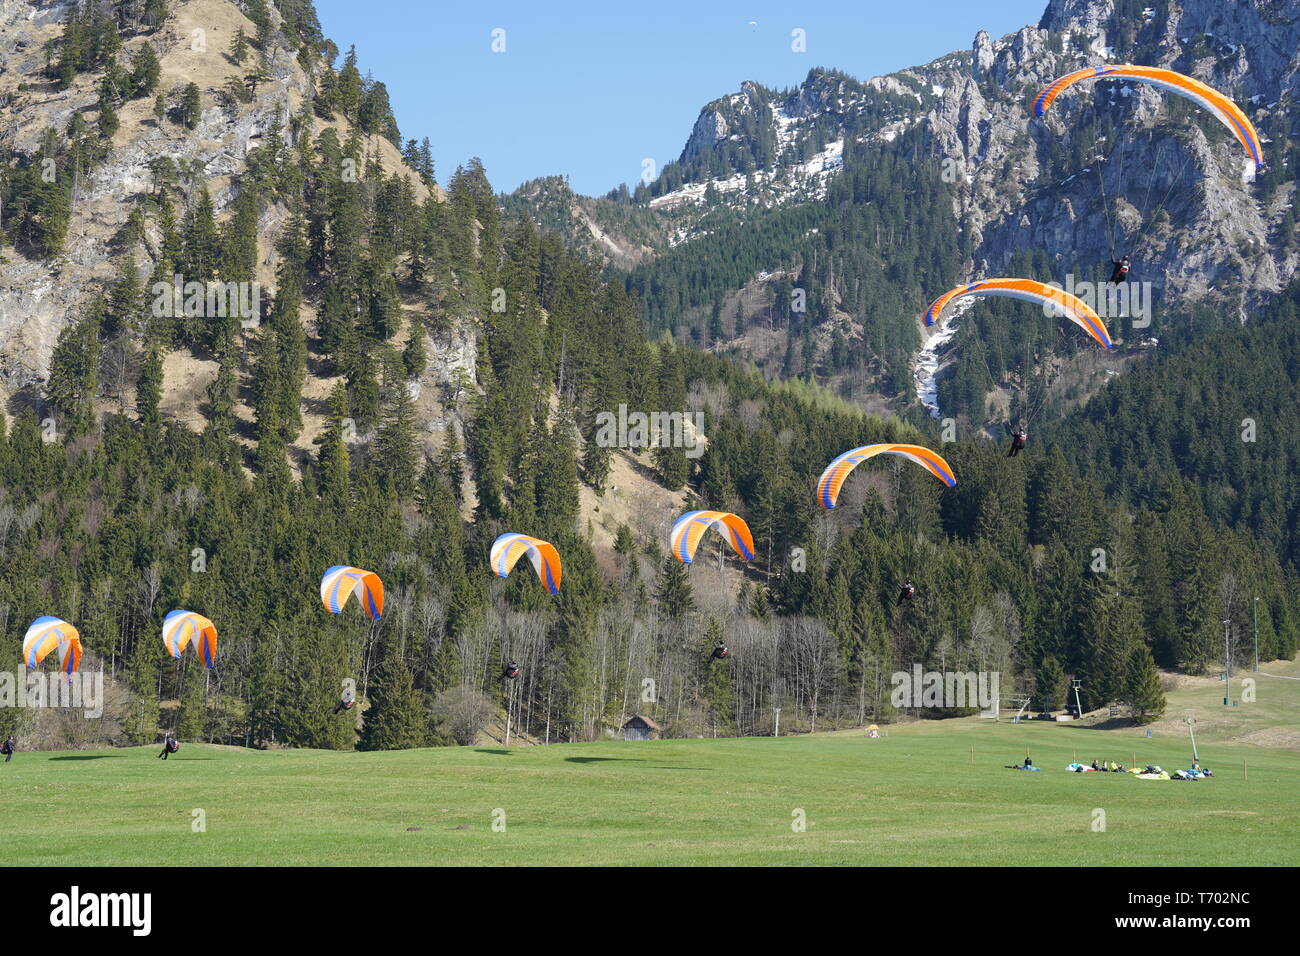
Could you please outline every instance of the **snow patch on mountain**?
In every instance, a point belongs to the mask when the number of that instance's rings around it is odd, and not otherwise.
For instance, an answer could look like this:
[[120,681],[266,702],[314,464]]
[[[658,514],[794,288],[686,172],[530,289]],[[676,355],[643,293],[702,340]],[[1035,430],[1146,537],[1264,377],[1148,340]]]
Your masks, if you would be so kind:
[[704,205],[710,189],[720,197],[744,195],[753,187],[756,193],[763,194],[762,205],[773,206],[794,202],[825,200],[827,185],[831,176],[843,167],[844,140],[840,139],[831,143],[804,163],[757,171],[749,176],[738,174],[724,178],[686,184],[649,202],[650,208],[669,209],[693,205]]

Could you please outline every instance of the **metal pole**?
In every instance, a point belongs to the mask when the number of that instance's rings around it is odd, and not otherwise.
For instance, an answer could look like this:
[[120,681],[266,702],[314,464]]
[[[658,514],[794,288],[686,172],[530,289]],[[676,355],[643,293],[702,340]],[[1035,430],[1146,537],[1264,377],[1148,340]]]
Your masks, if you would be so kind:
[[1229,630],[1230,618],[1223,621],[1225,628],[1225,693],[1227,690],[1227,681],[1230,681],[1231,675],[1231,659],[1229,645]]
[[1259,597],[1255,596],[1253,602],[1253,619],[1254,641],[1254,671],[1258,673],[1259,669],[1258,636],[1258,605]]

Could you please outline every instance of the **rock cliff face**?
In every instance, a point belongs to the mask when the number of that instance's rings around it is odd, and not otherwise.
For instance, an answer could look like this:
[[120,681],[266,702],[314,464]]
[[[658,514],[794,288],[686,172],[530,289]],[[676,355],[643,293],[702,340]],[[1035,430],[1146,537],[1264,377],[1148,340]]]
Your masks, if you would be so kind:
[[[311,82],[289,52],[283,48],[268,50],[266,78],[250,104],[237,104],[221,96],[228,81],[243,73],[223,56],[240,26],[251,36],[255,29],[234,4],[216,0],[175,4],[164,26],[150,35],[126,39],[119,60],[127,58],[144,43],[152,43],[163,68],[158,90],[166,93],[191,81],[199,85],[203,106],[200,122],[194,130],[152,119],[153,97],[128,101],[119,110],[121,127],[112,139],[110,155],[74,185],[71,222],[63,254],[48,263],[10,254],[0,278],[0,370],[11,389],[44,378],[55,340],[69,318],[113,273],[111,246],[138,196],[153,190],[152,162],[166,156],[195,181],[208,187],[219,215],[234,200],[249,151],[259,147],[274,129],[289,130],[289,118],[309,92]],[[85,74],[61,92],[43,75],[45,42],[62,34],[61,24],[72,4],[55,0],[0,0],[0,147],[28,156],[35,152],[46,129],[64,130],[75,113],[94,113],[97,101],[96,78]],[[263,251],[273,248],[284,212],[272,206],[265,214],[260,228]],[[152,271],[153,229],[149,229],[138,261],[143,279]],[[267,277],[273,274],[272,261],[263,262]]]
[[[939,154],[956,158],[970,185],[959,191],[957,217],[976,241],[971,273],[1000,271],[1019,251],[1044,249],[1064,273],[1077,263],[1105,262],[1112,248],[1132,254],[1167,310],[1210,299],[1246,318],[1251,307],[1292,279],[1298,264],[1290,207],[1295,187],[1286,149],[1276,148],[1269,157],[1282,168],[1256,182],[1242,172],[1248,164],[1236,142],[1212,119],[1149,87],[1116,83],[1094,84],[1058,100],[1045,120],[1032,119],[1028,107],[1032,95],[1053,78],[1077,68],[1111,62],[1140,62],[1188,73],[1232,95],[1251,117],[1264,139],[1281,148],[1295,134],[1300,40],[1300,4],[1257,1],[1224,4],[1188,0],[1147,6],[1127,20],[1110,0],[1052,0],[1039,24],[996,42],[980,32],[973,45],[969,72],[955,71],[938,107],[926,118]],[[1119,121],[1114,138],[1101,135],[1093,122],[1099,114]],[[1053,151],[1082,157],[1074,167],[1049,161]]]
[[[292,121],[312,92],[312,81],[294,54],[271,35],[260,82],[250,102],[240,102],[226,93],[249,72],[226,57],[238,29],[253,37],[257,28],[231,0],[172,0],[166,21],[156,31],[124,36],[119,62],[126,62],[145,42],[153,45],[162,67],[158,90],[172,97],[190,81],[200,88],[202,115],[194,130],[153,118],[153,96],[127,101],[118,109],[120,124],[107,157],[74,184],[71,220],[63,253],[50,261],[28,258],[10,249],[0,250],[0,383],[10,393],[44,380],[59,332],[114,275],[123,250],[115,244],[134,204],[154,189],[153,163],[164,158],[176,163],[189,187],[209,189],[219,217],[236,200],[250,154],[278,134],[286,145],[297,145]],[[0,0],[0,153],[33,156],[47,128],[63,130],[77,113],[96,117],[97,78],[85,73],[64,91],[46,76],[45,43],[62,35],[64,19],[75,4],[61,0]],[[477,344],[468,324],[426,341],[429,369],[416,383],[425,422],[437,426],[445,417],[436,396],[474,380]],[[173,415],[201,427],[202,386],[216,373],[213,362],[178,355],[170,360],[165,405]],[[266,208],[259,223],[259,278],[267,289],[275,286],[276,247],[288,212],[274,203]],[[365,149],[387,172],[407,175],[419,198],[427,194],[423,183],[405,166],[395,145],[378,136],[367,138]],[[156,224],[147,222],[143,244],[133,250],[143,281],[150,275],[159,250]],[[303,392],[307,401],[327,396],[332,381],[310,379]],[[327,123],[313,119],[313,134],[332,124],[345,139],[350,132],[342,118]],[[302,444],[308,448],[319,416],[308,412]],[[273,5],[270,12],[277,29],[282,22]]]
[[[743,213],[775,205],[820,201],[826,180],[837,173],[846,145],[888,144],[906,130],[921,127],[929,156],[945,162],[957,178],[953,225],[972,239],[968,275],[1000,272],[1022,253],[1044,250],[1061,276],[1106,263],[1112,249],[1132,255],[1163,309],[1177,311],[1197,302],[1228,309],[1245,321],[1251,309],[1293,279],[1300,261],[1293,211],[1295,139],[1300,135],[1300,0],[1051,0],[1039,23],[998,39],[979,32],[969,52],[950,53],[922,66],[862,82],[835,71],[815,70],[794,90],[772,91],[752,82],[702,108],[679,159],[644,198],[649,208],[671,219],[675,246],[708,232],[709,214],[723,207]],[[1248,112],[1265,140],[1272,169],[1252,182],[1240,147],[1213,118],[1154,88],[1115,82],[1092,84],[1059,98],[1045,119],[1031,117],[1031,97],[1050,80],[1080,67],[1135,61],[1188,73],[1231,95]]]

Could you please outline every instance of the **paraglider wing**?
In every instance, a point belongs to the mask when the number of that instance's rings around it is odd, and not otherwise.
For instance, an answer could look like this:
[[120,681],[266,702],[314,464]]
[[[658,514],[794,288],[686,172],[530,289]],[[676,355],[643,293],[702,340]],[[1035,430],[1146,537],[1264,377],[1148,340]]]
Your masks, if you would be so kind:
[[539,579],[551,594],[558,593],[562,575],[560,556],[554,546],[544,540],[518,533],[504,533],[495,540],[490,551],[490,565],[498,576],[506,578],[520,557],[527,555],[533,565]]
[[754,545],[752,535],[746,523],[736,514],[724,512],[702,510],[685,513],[676,520],[671,530],[670,539],[673,554],[680,561],[687,564],[691,563],[698,544],[708,530],[715,527],[727,540],[733,550],[746,561],[752,560],[754,556]]
[[58,650],[59,671],[69,675],[78,669],[83,651],[79,631],[65,621],[51,616],[42,616],[33,621],[25,635],[23,643],[23,659],[28,669],[35,669],[51,651]]
[[945,309],[956,300],[971,296],[999,296],[1015,298],[1050,308],[1081,328],[1106,349],[1113,349],[1113,342],[1100,316],[1082,300],[1063,289],[1032,280],[1016,278],[993,278],[981,280],[950,290],[934,301],[926,311],[924,321],[926,326],[933,326],[941,317]]
[[1231,99],[1199,80],[1171,70],[1137,65],[1108,65],[1081,69],[1056,79],[1039,93],[1033,103],[1034,116],[1042,117],[1058,95],[1080,82],[1101,79],[1129,80],[1153,86],[1188,99],[1213,115],[1232,132],[1255,163],[1257,171],[1263,168],[1262,145],[1257,132],[1248,117]]
[[209,670],[214,666],[217,649],[217,632],[212,620],[193,612],[184,610],[173,610],[165,616],[162,632],[164,644],[169,654],[178,660],[187,646],[193,641],[196,652]]
[[320,590],[322,601],[326,609],[336,614],[340,613],[351,596],[355,593],[362,608],[373,620],[378,620],[382,615],[384,603],[384,586],[378,575],[373,572],[350,566],[335,566],[328,569],[322,578]]
[[840,455],[830,463],[819,478],[817,496],[819,503],[826,509],[834,509],[841,487],[854,468],[863,461],[880,454],[896,455],[907,459],[923,467],[951,488],[956,484],[955,475],[946,461],[935,452],[919,445],[882,443],[855,448]]

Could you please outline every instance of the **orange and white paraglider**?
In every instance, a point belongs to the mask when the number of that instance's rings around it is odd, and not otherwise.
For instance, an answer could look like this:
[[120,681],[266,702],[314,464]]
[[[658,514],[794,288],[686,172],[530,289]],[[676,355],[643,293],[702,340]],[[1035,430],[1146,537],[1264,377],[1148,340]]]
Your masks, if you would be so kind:
[[382,615],[384,604],[384,585],[378,575],[373,572],[350,566],[333,566],[325,572],[320,585],[321,600],[326,609],[335,614],[340,614],[350,598],[355,594],[362,609],[372,620],[378,620]]
[[687,564],[692,562],[698,545],[707,531],[714,528],[725,538],[737,555],[747,561],[754,559],[755,549],[752,535],[745,521],[733,513],[704,510],[686,512],[675,521],[670,533],[670,542],[673,555],[680,561]]
[[207,668],[212,669],[216,660],[218,636],[215,626],[211,620],[194,612],[177,609],[169,612],[165,617],[162,630],[163,643],[171,657],[179,659],[186,647],[193,643],[196,652]]
[[42,616],[33,621],[25,635],[23,643],[23,658],[27,668],[34,669],[52,652],[57,650],[60,672],[69,675],[77,670],[83,653],[83,649],[79,632],[75,627],[63,620],[50,616]]
[[1231,99],[1199,80],[1171,70],[1146,66],[1122,64],[1107,65],[1083,68],[1056,79],[1039,93],[1033,102],[1033,112],[1036,117],[1043,117],[1057,96],[1079,83],[1097,80],[1115,80],[1130,81],[1152,86],[1188,99],[1207,111],[1231,131],[1253,161],[1258,172],[1264,165],[1261,140],[1251,121]]
[[992,278],[977,281],[951,289],[933,302],[924,315],[925,326],[933,326],[940,320],[945,309],[958,300],[974,296],[998,296],[1016,298],[1036,304],[1068,319],[1086,332],[1100,345],[1109,350],[1115,347],[1101,317],[1083,301],[1066,290],[1033,280],[1017,278]]
[[552,595],[558,593],[563,573],[559,553],[552,544],[543,540],[519,533],[504,533],[495,540],[490,551],[490,566],[499,577],[508,577],[516,562],[527,554],[541,582]]
[[885,454],[902,457],[919,465],[941,480],[950,488],[956,484],[955,476],[947,461],[935,452],[922,446],[905,444],[879,443],[852,449],[839,455],[826,467],[818,481],[817,500],[827,510],[835,508],[841,487],[848,476],[858,464],[876,455]]

